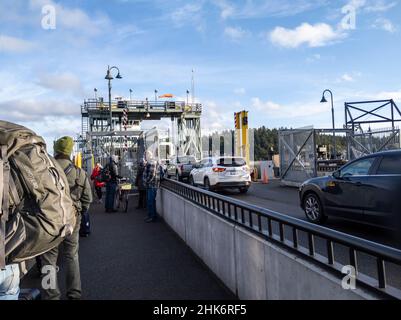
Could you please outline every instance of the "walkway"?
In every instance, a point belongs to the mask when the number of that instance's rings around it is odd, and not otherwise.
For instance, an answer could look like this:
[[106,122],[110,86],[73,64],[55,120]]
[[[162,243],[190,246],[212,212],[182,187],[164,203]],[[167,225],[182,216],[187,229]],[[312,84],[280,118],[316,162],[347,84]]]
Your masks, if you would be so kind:
[[[232,299],[236,297],[228,292],[203,264],[199,262],[191,251],[163,221],[148,224],[144,222],[145,211],[133,209],[134,204],[130,203],[129,213],[106,214],[100,205],[93,205],[91,210],[92,228],[92,235],[88,238],[81,238],[80,256],[83,299],[133,299],[138,300],[151,299],[186,299],[190,300],[197,299]],[[32,269],[22,282],[22,287],[40,287],[40,280],[35,275],[36,270]],[[63,288],[63,276],[59,284]]]

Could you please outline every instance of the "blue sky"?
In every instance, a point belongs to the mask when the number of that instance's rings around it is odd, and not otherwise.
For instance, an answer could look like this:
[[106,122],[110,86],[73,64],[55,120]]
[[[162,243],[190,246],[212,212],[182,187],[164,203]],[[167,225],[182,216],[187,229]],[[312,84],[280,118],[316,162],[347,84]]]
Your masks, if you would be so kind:
[[[401,58],[401,5],[398,0],[309,0],[247,0],[239,1],[217,0],[184,1],[140,0],[73,0],[67,1],[45,0],[1,0],[0,5],[0,105],[1,119],[17,122],[35,129],[49,141],[66,134],[73,135],[80,131],[80,105],[84,98],[93,97],[93,88],[97,88],[100,96],[106,96],[107,84],[104,78],[107,65],[118,65],[124,78],[113,82],[113,96],[129,96],[129,88],[133,89],[135,98],[153,97],[155,88],[161,93],[171,93],[184,98],[186,90],[191,88],[191,70],[195,69],[196,97],[204,106],[203,127],[205,131],[233,128],[233,112],[245,109],[250,111],[249,123],[253,127],[299,127],[304,126],[331,127],[330,105],[319,103],[323,89],[330,88],[335,96],[336,126],[342,127],[344,120],[344,101],[383,98],[392,98],[401,104]],[[42,7],[51,4],[56,11],[56,28],[48,31],[42,28]],[[343,7],[355,9],[356,25],[351,27],[342,23],[346,16],[342,11]]]

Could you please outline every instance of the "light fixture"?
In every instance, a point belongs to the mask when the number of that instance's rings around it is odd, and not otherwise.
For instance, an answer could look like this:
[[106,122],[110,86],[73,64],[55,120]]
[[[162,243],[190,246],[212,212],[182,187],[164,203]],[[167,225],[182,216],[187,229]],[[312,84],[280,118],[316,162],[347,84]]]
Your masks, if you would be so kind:
[[324,94],[323,94],[322,98],[320,102],[321,103],[327,103],[327,101]]

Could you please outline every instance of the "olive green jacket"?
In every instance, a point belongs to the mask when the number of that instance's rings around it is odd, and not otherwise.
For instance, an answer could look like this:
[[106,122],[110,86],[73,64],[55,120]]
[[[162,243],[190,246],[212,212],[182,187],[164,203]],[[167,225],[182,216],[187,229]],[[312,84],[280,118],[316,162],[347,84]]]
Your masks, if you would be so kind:
[[77,167],[73,164],[71,160],[66,157],[56,157],[57,162],[65,172],[72,164],[73,168],[66,173],[66,174],[70,189],[71,197],[78,212],[80,213],[84,212],[88,210],[92,201],[92,192],[90,183],[87,175],[85,171]]

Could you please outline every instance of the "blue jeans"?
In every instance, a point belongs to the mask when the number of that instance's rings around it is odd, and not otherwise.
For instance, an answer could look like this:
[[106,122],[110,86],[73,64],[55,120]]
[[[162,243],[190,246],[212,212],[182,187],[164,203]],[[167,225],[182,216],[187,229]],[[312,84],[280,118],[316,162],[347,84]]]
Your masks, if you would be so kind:
[[151,187],[146,189],[147,193],[147,201],[148,217],[151,219],[155,219],[156,217],[156,202],[157,188],[153,187]]
[[20,276],[19,267],[16,263],[11,265],[7,265],[5,270],[0,270],[0,300],[18,300],[20,289],[19,290]]
[[114,208],[114,203],[116,192],[117,184],[115,183],[107,183],[106,186],[106,193],[105,206],[106,210],[113,210]]

